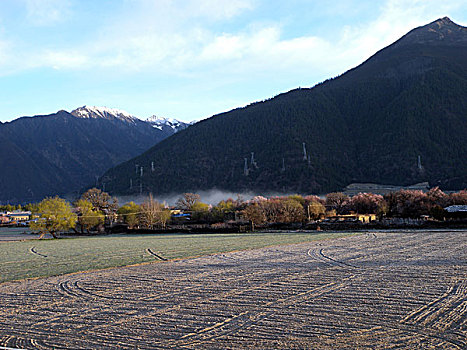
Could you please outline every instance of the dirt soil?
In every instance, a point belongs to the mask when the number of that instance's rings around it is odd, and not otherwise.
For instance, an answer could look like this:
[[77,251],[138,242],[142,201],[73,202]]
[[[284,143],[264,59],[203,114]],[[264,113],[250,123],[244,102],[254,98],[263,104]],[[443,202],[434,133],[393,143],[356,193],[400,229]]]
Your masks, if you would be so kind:
[[377,232],[337,239],[223,254],[41,279],[0,284],[0,347],[46,349],[110,348],[135,349],[169,348],[208,349],[270,348],[281,349],[386,349],[395,348],[418,349],[467,349],[467,231],[447,231]]

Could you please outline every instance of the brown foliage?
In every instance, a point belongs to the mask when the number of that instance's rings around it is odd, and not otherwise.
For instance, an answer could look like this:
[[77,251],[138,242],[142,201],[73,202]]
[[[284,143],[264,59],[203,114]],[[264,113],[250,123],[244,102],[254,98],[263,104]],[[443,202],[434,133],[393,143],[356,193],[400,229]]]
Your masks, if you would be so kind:
[[348,196],[341,192],[333,192],[335,193],[330,193],[326,195],[326,207],[328,210],[332,210],[332,209],[336,210],[337,214],[341,214],[345,211],[349,198]]
[[381,205],[383,201],[383,196],[375,194],[369,193],[360,193],[352,197],[347,203],[348,209],[357,213],[363,214],[376,213]]

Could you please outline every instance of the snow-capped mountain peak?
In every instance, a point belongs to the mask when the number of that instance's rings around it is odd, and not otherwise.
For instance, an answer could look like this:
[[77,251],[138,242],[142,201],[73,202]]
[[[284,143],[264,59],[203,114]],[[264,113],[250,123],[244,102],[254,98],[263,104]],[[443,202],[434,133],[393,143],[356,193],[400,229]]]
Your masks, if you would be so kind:
[[97,118],[110,119],[117,119],[126,122],[130,123],[134,123],[140,119],[123,110],[116,109],[112,108],[92,106],[84,106],[76,109],[70,113],[76,117],[83,118],[92,118],[99,119]]
[[165,127],[169,127],[173,129],[174,132],[176,132],[184,129],[193,124],[193,122],[189,123],[186,123],[173,118],[171,118],[161,117],[154,115],[150,117],[145,120],[150,123],[153,127],[158,129],[161,130]]
[[139,123],[138,124],[146,122],[156,129],[174,133],[180,130],[182,130],[195,123],[193,122],[186,123],[173,118],[159,117],[155,115],[143,120],[123,110],[113,108],[92,106],[84,106],[76,109],[71,112],[72,115],[79,118],[92,118],[97,119],[118,120],[133,124]]

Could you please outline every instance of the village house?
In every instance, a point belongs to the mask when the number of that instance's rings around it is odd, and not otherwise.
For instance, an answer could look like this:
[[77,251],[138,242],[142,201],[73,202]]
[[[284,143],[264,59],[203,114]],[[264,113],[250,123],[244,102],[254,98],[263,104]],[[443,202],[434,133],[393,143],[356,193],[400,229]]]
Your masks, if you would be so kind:
[[359,221],[363,223],[369,223],[376,220],[377,219],[376,214],[364,214],[352,213],[350,214],[344,214],[327,217],[327,221],[334,222],[355,222]]
[[31,212],[29,211],[14,211],[12,212],[8,212],[6,213],[10,220],[10,222],[16,222],[16,223],[29,221],[31,217]]
[[10,223],[11,219],[10,218],[7,214],[8,213],[0,213],[0,224],[6,224]]

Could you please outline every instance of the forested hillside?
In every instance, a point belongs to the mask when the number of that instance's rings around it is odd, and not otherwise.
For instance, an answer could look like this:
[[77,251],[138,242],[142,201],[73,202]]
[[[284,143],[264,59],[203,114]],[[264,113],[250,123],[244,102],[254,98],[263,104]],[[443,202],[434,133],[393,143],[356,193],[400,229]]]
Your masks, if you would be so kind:
[[[467,35],[467,29],[444,18],[412,31],[392,45],[380,51],[361,65],[336,78],[329,80],[310,89],[297,89],[271,99],[209,118],[165,140],[138,157],[109,170],[101,180],[112,193],[127,194],[142,192],[165,193],[216,188],[237,191],[247,190],[316,193],[338,190],[353,182],[368,182],[405,185],[423,181],[427,181],[444,189],[459,189],[467,186]],[[138,169],[142,166],[143,176]]]
[[11,122],[0,124],[0,172],[0,203],[5,202],[20,203],[40,200],[45,196],[61,195],[73,193],[77,194],[83,188],[96,183],[96,179],[107,169],[139,154],[173,133],[172,129],[164,131],[153,127],[150,123],[134,118],[121,119],[113,115],[88,117],[89,115],[75,116],[65,111],[60,111],[51,115],[20,118]]

